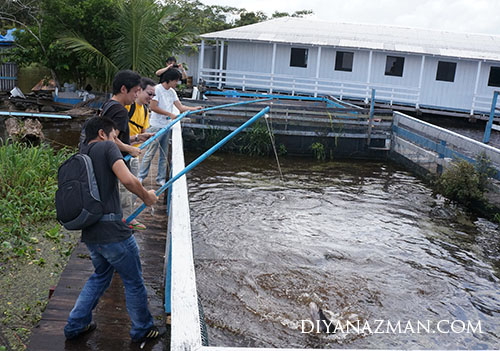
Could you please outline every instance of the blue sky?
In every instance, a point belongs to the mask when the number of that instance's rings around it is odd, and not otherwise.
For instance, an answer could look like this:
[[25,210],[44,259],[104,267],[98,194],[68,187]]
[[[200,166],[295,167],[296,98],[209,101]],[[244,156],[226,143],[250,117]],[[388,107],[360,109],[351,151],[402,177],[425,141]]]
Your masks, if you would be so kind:
[[500,35],[500,0],[251,0],[247,1],[235,0],[201,0],[204,4],[211,5],[215,4],[245,8],[250,11],[262,11],[269,15],[276,11],[294,12],[298,10],[309,9],[314,11],[313,18],[329,21],[340,22],[382,24],[460,32],[489,34]]

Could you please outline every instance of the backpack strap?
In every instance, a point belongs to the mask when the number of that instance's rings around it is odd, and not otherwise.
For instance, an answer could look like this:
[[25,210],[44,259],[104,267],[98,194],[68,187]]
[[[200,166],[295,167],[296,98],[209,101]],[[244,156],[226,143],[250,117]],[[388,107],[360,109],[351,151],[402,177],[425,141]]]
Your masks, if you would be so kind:
[[142,130],[143,128],[144,127],[140,125],[134,121],[130,120],[129,119],[129,123],[130,123]]
[[[129,112],[129,123],[137,127],[141,130],[145,127],[141,125],[131,119],[132,118],[135,111],[136,104],[134,103],[133,103]],[[148,110],[145,104],[143,105],[144,111],[144,118],[146,119],[148,114]]]
[[129,120],[130,119],[130,117],[131,119],[134,114],[136,107],[136,105],[134,101],[131,105],[130,109],[128,113]]

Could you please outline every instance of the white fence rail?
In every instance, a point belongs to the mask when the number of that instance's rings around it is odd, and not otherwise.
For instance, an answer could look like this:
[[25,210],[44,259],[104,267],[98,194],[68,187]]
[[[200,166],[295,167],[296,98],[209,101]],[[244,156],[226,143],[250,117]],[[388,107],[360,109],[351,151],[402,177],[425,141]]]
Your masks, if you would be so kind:
[[[171,262],[171,308],[171,350],[187,351],[200,349],[202,344],[195,273],[191,233],[190,216],[186,176],[184,175],[172,184],[169,217],[169,228],[167,250],[170,246]],[[179,122],[172,129],[172,171],[174,175],[183,170],[185,166],[181,127]]]
[[[483,95],[475,95],[473,98],[471,113],[472,114],[475,112],[480,112],[489,113],[491,109],[493,94],[491,96]],[[500,112],[500,98],[497,102],[496,108],[497,110],[495,115],[499,116]]]
[[368,101],[371,96],[371,89],[377,89],[377,101],[384,101],[392,104],[396,102],[417,106],[419,98],[419,88],[396,87],[380,84],[369,84],[358,82],[344,82],[321,78],[303,78],[286,75],[228,70],[212,69],[204,68],[201,72],[201,78],[209,85],[228,88],[235,87],[241,88],[244,92],[247,89],[263,90],[270,93],[280,91],[291,92],[293,96],[294,94],[331,95],[339,96],[341,99],[345,97]]
[[[371,96],[371,89],[377,90],[376,102],[385,102],[391,105],[396,104],[413,106],[418,110],[420,103],[420,89],[416,87],[407,87],[361,82],[350,82],[319,78],[302,78],[293,76],[268,73],[203,68],[200,73],[200,77],[209,85],[221,88],[238,88],[244,91],[248,89],[269,92],[289,92],[293,95],[297,94],[326,95],[334,95],[340,98],[356,99],[368,102]],[[485,113],[490,112],[492,96],[482,95],[474,95],[470,103],[470,113]],[[450,106],[450,110],[454,109]]]

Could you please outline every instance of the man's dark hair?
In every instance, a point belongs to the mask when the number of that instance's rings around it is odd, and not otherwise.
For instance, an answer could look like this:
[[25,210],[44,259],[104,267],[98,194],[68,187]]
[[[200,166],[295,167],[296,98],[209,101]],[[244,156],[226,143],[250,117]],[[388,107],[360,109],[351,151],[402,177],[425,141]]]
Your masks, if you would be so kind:
[[175,57],[173,56],[171,56],[167,58],[166,61],[167,62],[172,62],[176,63],[177,61]]
[[113,85],[112,83],[113,91],[113,95],[119,94],[121,91],[121,86],[125,86],[128,92],[134,87],[140,85],[141,76],[137,73],[133,71],[129,70],[122,70],[117,72],[113,80]]
[[85,130],[85,144],[92,140],[98,137],[98,133],[101,128],[108,137],[113,129],[117,129],[116,125],[113,120],[105,117],[93,117],[86,123]]
[[145,90],[147,87],[148,86],[153,86],[153,88],[156,84],[152,79],[144,77],[142,77],[140,83],[141,89]]
[[182,77],[181,73],[176,69],[172,68],[171,68],[166,71],[160,76],[160,83],[166,82],[167,83],[174,80],[180,80]]

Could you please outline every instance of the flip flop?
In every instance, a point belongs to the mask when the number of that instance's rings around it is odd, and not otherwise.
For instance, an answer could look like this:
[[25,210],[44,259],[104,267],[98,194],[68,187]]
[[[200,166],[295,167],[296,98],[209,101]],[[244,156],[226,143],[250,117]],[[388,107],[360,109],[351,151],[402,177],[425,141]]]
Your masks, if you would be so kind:
[[132,228],[130,229],[139,230],[145,230],[147,229],[145,225],[137,221],[136,223],[129,223],[129,226]]

